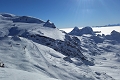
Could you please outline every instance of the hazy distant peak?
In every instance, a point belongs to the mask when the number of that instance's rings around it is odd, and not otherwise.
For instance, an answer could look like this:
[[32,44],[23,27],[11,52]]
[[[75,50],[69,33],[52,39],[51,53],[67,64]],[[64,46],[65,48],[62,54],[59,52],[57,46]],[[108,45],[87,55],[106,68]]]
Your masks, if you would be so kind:
[[80,29],[77,27],[76,27],[68,34],[73,35],[82,36],[84,34],[89,34],[94,35],[94,33],[91,27],[87,26],[88,27],[85,27],[81,29]]
[[73,30],[80,30],[76,25]]
[[83,28],[82,27],[81,31],[87,34],[93,34],[93,29],[90,27],[88,26]]
[[110,33],[113,34],[118,34],[120,33],[114,30]]

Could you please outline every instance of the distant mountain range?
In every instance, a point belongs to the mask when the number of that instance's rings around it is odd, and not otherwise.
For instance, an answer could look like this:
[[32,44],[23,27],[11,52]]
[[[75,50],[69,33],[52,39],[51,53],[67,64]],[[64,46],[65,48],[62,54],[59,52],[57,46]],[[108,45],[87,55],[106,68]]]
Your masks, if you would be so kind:
[[91,26],[94,27],[105,27],[116,26],[120,26],[120,24],[107,24],[109,25],[97,26]]

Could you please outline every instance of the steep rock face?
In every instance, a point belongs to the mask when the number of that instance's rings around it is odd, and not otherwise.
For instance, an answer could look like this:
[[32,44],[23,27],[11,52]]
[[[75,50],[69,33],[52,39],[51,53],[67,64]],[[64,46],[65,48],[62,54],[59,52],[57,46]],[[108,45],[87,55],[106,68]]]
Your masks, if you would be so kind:
[[80,29],[77,27],[76,27],[68,34],[73,35],[82,36],[84,34],[89,34],[94,35],[95,34],[92,29],[91,27],[85,27],[81,29]]

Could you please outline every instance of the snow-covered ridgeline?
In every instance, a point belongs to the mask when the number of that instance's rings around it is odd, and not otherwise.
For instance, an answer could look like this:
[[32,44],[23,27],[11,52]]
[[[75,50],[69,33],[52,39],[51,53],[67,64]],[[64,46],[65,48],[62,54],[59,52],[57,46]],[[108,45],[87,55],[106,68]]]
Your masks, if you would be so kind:
[[[103,34],[108,35],[114,30],[118,32],[120,32],[120,26],[112,26],[108,27],[109,26],[105,27],[92,27],[93,31],[96,31],[94,32],[98,31],[99,33],[97,34]],[[74,29],[72,28],[64,28],[59,30],[62,30],[68,33],[72,31]],[[84,28],[82,27],[78,28],[80,29]]]

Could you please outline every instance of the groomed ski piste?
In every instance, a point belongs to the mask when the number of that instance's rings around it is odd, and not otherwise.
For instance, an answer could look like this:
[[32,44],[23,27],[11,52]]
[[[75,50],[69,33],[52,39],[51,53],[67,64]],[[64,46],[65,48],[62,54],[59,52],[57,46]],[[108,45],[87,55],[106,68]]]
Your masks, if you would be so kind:
[[[120,30],[119,32],[120,28],[119,26],[107,27],[95,28],[87,27],[81,28],[75,27],[72,31],[72,28],[69,32],[68,29],[58,29],[53,23],[48,20],[49,21],[44,21],[33,17],[25,16],[17,16],[12,14],[4,13],[5,14],[0,14],[0,67],[0,80],[119,80],[120,78]],[[1,66],[4,64],[4,67]]]

